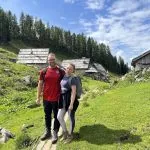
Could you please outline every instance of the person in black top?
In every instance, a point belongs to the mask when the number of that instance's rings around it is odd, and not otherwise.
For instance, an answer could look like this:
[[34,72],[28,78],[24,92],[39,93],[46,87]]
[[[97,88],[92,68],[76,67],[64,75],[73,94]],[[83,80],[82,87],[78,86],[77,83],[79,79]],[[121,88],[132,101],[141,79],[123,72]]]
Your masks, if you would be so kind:
[[[66,73],[61,81],[61,94],[58,106],[59,109],[57,117],[63,130],[63,137],[60,141],[65,140],[66,143],[70,142],[73,138],[73,132],[75,125],[75,111],[77,110],[79,103],[79,102],[76,95],[76,81],[74,76],[73,78],[73,74],[75,71],[75,65],[73,64],[69,64],[66,69],[65,73]],[[66,112],[68,112],[68,114],[70,121],[70,128],[69,132],[67,131],[66,124],[64,120],[64,117]]]

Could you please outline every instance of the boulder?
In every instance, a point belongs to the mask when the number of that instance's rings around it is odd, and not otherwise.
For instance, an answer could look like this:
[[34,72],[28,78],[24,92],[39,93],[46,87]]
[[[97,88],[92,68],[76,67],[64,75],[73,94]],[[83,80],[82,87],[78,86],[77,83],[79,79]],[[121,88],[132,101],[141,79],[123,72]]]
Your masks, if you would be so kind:
[[150,66],[147,70],[147,72],[150,72]]
[[2,136],[0,139],[0,143],[6,143],[9,139],[10,138],[14,138],[14,135],[9,131],[5,129],[0,127],[0,133]]
[[4,71],[7,72],[11,72],[11,70],[7,68],[5,68]]
[[136,78],[136,82],[139,82],[144,81],[144,78]]
[[23,76],[23,81],[24,81],[26,85],[30,85],[31,83],[31,76],[29,75],[24,77]]
[[142,75],[144,75],[146,73],[147,69],[145,67],[142,71]]

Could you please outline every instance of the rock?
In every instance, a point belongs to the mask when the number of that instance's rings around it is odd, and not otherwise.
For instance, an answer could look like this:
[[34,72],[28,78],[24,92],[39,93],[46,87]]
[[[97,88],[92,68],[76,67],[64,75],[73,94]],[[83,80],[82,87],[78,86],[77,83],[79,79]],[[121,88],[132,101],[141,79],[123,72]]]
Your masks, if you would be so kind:
[[0,133],[2,136],[0,139],[0,143],[2,143],[2,144],[7,142],[9,139],[10,138],[14,138],[14,135],[9,131],[5,129],[0,127]]
[[140,75],[135,75],[134,79],[135,78],[136,80],[139,76]]
[[105,90],[103,92],[105,93],[109,90]]
[[5,68],[4,71],[6,72],[10,72],[11,70],[7,68]]
[[138,78],[137,77],[136,82],[139,82],[144,81],[144,78]]
[[9,131],[3,128],[2,128],[0,132],[2,135],[3,136],[7,136],[9,138],[14,138],[14,135]]
[[26,85],[30,85],[31,83],[31,76],[29,75],[24,77],[23,76],[23,81],[24,81]]
[[142,76],[143,75],[146,73],[147,69],[145,67],[142,72]]
[[135,67],[135,72],[141,71],[141,68],[138,66]]
[[121,80],[124,81],[125,80],[125,76],[121,77]]
[[4,135],[1,139],[0,137],[0,144],[3,144],[7,142],[9,138],[8,137]]
[[150,66],[147,70],[147,72],[150,72]]

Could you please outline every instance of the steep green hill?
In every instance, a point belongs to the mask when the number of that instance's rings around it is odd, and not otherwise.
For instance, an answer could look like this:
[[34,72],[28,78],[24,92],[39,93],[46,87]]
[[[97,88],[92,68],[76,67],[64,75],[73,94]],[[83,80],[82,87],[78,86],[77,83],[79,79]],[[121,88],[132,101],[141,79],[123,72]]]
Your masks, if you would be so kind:
[[[17,53],[18,53],[20,48],[33,48],[30,46],[28,46],[20,41],[14,41],[7,44],[0,45],[0,127],[5,128],[11,131],[11,132],[15,134],[15,139],[12,139],[8,141],[6,145],[0,144],[0,149],[8,150],[12,149],[11,150],[15,149],[17,141],[23,136],[27,135],[21,130],[23,126],[30,125],[30,124],[34,125],[34,127],[28,130],[28,136],[31,137],[31,142],[35,141],[42,133],[43,131],[44,125],[42,122],[44,121],[43,116],[44,116],[42,107],[43,106],[39,107],[35,104],[36,96],[36,89],[38,81],[38,75],[39,71],[38,69],[34,67],[30,67],[26,65],[20,64],[15,63],[14,61],[17,57]],[[56,53],[58,60],[59,61],[60,61],[65,58],[69,58],[70,57],[66,55],[60,52]]]

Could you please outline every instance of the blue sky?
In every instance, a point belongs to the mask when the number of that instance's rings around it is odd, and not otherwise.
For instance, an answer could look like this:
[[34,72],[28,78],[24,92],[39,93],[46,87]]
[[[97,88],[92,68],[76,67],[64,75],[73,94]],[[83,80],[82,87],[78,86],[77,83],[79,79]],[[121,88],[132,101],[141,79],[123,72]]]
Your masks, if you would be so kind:
[[112,54],[118,56],[122,56],[126,62],[130,63],[133,58],[150,49],[150,0],[0,0],[0,6],[5,10],[10,10],[19,17],[22,12],[29,14],[35,17],[40,18],[46,23],[49,22],[50,25],[55,25],[63,28],[72,32],[79,33],[83,32],[86,35],[92,37],[100,43],[102,42],[109,45],[111,50]]

